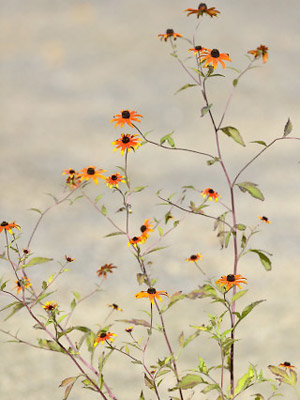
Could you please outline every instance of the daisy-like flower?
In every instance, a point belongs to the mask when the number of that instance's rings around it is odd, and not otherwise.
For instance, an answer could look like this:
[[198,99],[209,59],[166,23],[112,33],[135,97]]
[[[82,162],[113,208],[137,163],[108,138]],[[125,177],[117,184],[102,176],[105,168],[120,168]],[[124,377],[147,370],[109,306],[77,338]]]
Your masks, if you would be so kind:
[[72,262],[76,259],[69,256],[65,255],[65,260],[70,263],[71,262]]
[[96,339],[95,338],[94,347],[96,347],[99,343],[103,344],[106,341],[108,340],[112,342],[114,341],[113,336],[116,336],[116,334],[109,332],[102,332],[102,333],[98,335]]
[[195,46],[195,47],[188,50],[189,51],[193,52],[194,56],[195,55],[201,56],[208,51],[208,49],[204,47],[200,46],[202,45],[199,45]]
[[212,201],[214,199],[217,203],[218,199],[218,198],[222,197],[221,196],[211,188],[207,188],[201,192],[201,196],[205,199],[208,195],[209,196],[209,200]]
[[71,169],[67,169],[63,170],[62,175],[68,175],[66,180],[66,184],[70,186],[72,188],[77,188],[80,184],[81,180],[80,179],[79,173],[74,170],[75,169],[69,168]]
[[153,228],[153,224],[151,220],[152,219],[145,219],[143,224],[140,228],[140,230],[142,233],[141,237],[142,235],[146,240],[149,236],[149,232],[151,232],[153,231],[152,226]]
[[255,58],[258,58],[262,57],[263,63],[266,63],[268,60],[268,52],[269,48],[267,46],[261,45],[254,50],[252,50],[248,51],[248,54],[253,54]]
[[30,279],[24,277],[23,279],[15,281],[16,285],[14,288],[17,289],[17,294],[20,294],[18,293],[22,290],[22,286],[23,287],[27,288],[33,285],[30,283]]
[[43,303],[43,307],[46,311],[50,311],[50,312],[55,310],[56,308],[57,310],[57,303],[56,303],[52,301],[51,302],[47,301],[44,305]]
[[149,298],[150,301],[153,305],[154,303],[154,299],[159,299],[157,300],[162,301],[160,295],[164,295],[168,297],[169,297],[167,292],[163,290],[161,291],[156,291],[156,289],[152,287],[151,287],[146,291],[142,291],[138,293],[135,294],[135,297],[138,298]]
[[199,253],[195,254],[194,254],[190,256],[190,257],[185,260],[187,262],[195,262],[202,259],[203,257],[203,255]]
[[9,223],[5,221],[3,221],[0,225],[0,233],[4,230],[5,230],[9,233],[12,234],[12,229],[15,228],[19,230],[21,229],[20,226],[15,223],[15,221],[10,223]]
[[108,187],[112,188],[114,187],[118,188],[118,185],[120,182],[125,183],[124,176],[123,176],[118,173],[117,173],[105,178]]
[[96,170],[98,169],[94,166],[90,166],[87,168],[82,169],[79,173],[79,176],[81,181],[85,179],[86,180],[92,179],[96,185],[97,183],[98,185],[98,178],[104,179],[105,181],[105,177],[101,174],[107,170],[100,169]]
[[158,37],[160,37],[160,40],[164,40],[166,42],[168,38],[173,38],[175,41],[177,38],[178,37],[182,37],[183,35],[176,33],[175,33],[173,29],[167,29],[165,34],[159,34]]
[[194,14],[196,14],[198,18],[204,14],[206,14],[210,16],[211,17],[217,16],[220,12],[214,7],[207,8],[207,5],[204,3],[200,3],[198,7],[198,9],[189,8],[185,10],[187,12],[187,16]]
[[124,155],[125,150],[126,150],[130,151],[131,149],[136,150],[138,146],[142,145],[138,142],[141,140],[136,134],[129,135],[131,134],[122,134],[121,137],[113,142],[112,141],[112,145],[116,145],[116,148],[113,150],[116,151],[117,149],[121,149],[121,154]]
[[266,223],[270,224],[272,222],[267,218],[269,217],[263,216],[258,216],[259,219]]
[[288,369],[292,369],[297,368],[293,365],[291,365],[291,363],[286,361],[284,362],[279,364],[279,367],[287,368]]
[[231,60],[228,53],[220,53],[218,49],[211,49],[213,50],[208,49],[206,54],[204,54],[201,58],[201,62],[204,61],[205,61],[204,67],[206,67],[210,64],[212,64],[212,65],[215,70],[219,62],[222,66],[224,69],[225,67],[224,59],[226,61],[231,61]]
[[241,289],[240,283],[247,284],[246,279],[247,278],[241,277],[243,276],[239,274],[237,275],[230,274],[226,276],[223,276],[215,282],[218,284],[222,286],[226,285],[226,288],[227,292],[232,286],[237,286]]
[[133,326],[129,326],[131,327],[125,328],[125,330],[127,333],[131,333],[133,330]]
[[64,169],[62,173],[62,175],[64,175],[73,176],[77,174],[77,173],[74,169],[70,168],[71,169]]
[[109,273],[113,273],[113,269],[114,269],[118,268],[111,263],[110,264],[106,264],[100,267],[96,272],[97,276],[100,277],[102,276],[105,280],[107,278],[107,274]]
[[116,128],[119,124],[121,128],[122,126],[123,128],[124,124],[128,124],[131,127],[133,127],[132,122],[133,121],[141,122],[141,120],[136,117],[144,117],[140,114],[137,114],[136,111],[122,110],[120,114],[115,115],[111,121],[112,122],[116,122],[115,126]]
[[120,308],[117,304],[113,303],[114,304],[110,304],[109,307],[114,308],[112,309],[118,311],[122,311],[124,310]]
[[145,241],[146,239],[145,238],[142,234],[141,236],[135,236],[131,238],[128,242],[128,246],[132,245],[135,246],[140,243],[146,242]]
[[30,250],[25,248],[24,247],[23,252],[26,256],[27,255],[30,254]]

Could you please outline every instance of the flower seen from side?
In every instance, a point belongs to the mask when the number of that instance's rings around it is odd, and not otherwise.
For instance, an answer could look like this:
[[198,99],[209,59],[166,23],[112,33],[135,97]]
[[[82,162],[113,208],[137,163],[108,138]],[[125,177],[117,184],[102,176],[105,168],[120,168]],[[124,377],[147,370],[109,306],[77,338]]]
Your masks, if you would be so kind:
[[272,222],[267,218],[269,217],[263,216],[258,216],[259,219],[264,222],[269,224]]
[[109,341],[113,342],[114,341],[113,337],[117,335],[116,334],[109,332],[101,332],[96,338],[94,343],[94,347],[96,347],[99,343],[103,344],[104,342],[109,340]]
[[187,12],[187,16],[194,14],[196,14],[197,18],[204,15],[205,14],[209,15],[211,17],[219,16],[217,15],[221,12],[214,7],[210,7],[209,9],[205,3],[200,3],[197,9],[189,8],[185,10]]
[[57,309],[57,303],[56,303],[52,301],[50,302],[51,301],[47,301],[44,305],[43,303],[43,307],[46,311],[50,311],[51,312]]
[[268,52],[269,48],[267,46],[261,45],[254,50],[252,50],[248,51],[248,54],[253,54],[255,59],[262,58],[263,63],[266,63],[268,60]]
[[246,279],[239,274],[235,275],[234,274],[230,274],[226,276],[223,276],[215,282],[218,284],[222,286],[226,286],[226,290],[228,291],[232,286],[238,286],[241,290],[241,283],[246,284],[247,284]]
[[210,201],[215,200],[217,202],[218,200],[221,196],[211,188],[207,188],[201,192],[201,196],[205,199],[208,197]]
[[279,364],[279,367],[287,368],[288,369],[292,369],[297,368],[293,365],[291,365],[291,363],[286,361],[284,362]]
[[94,166],[90,166],[87,168],[82,169],[79,173],[80,181],[85,180],[87,181],[91,179],[93,180],[95,184],[98,184],[98,178],[100,178],[105,180],[105,177],[101,174],[107,170],[99,169],[98,169]]
[[152,287],[151,287],[146,291],[142,291],[138,293],[135,294],[135,297],[139,299],[140,298],[149,298],[151,304],[154,304],[154,299],[156,299],[160,301],[162,301],[161,297],[159,296],[164,295],[168,297],[169,297],[167,292],[163,290],[161,291],[156,291],[156,289]]
[[181,37],[184,36],[173,31],[175,30],[172,29],[167,29],[165,34],[159,34],[158,37],[160,37],[160,40],[164,40],[166,42],[168,38],[172,39],[172,37],[175,41],[177,38],[177,37]]
[[107,278],[107,274],[109,273],[113,273],[113,269],[114,269],[118,268],[111,263],[110,264],[106,264],[100,267],[96,272],[97,276],[100,277],[102,276],[105,280]]
[[27,288],[33,285],[30,283],[30,279],[25,277],[24,278],[19,280],[15,281],[16,287],[15,285],[14,289],[17,289],[17,294],[20,294],[18,293],[22,290],[22,286],[23,287]]
[[140,228],[140,230],[142,233],[141,237],[142,236],[145,240],[149,237],[149,232],[153,232],[152,226],[153,228],[153,224],[151,220],[152,219],[145,219],[143,224]]
[[133,326],[129,326],[131,327],[125,328],[125,330],[127,333],[131,333],[133,330]]
[[137,114],[136,111],[124,110],[122,110],[120,114],[116,114],[111,121],[112,122],[116,122],[115,126],[116,128],[119,124],[121,128],[122,127],[126,124],[130,126],[131,127],[133,127],[132,122],[132,121],[141,122],[140,117],[144,117],[140,114]]
[[13,234],[13,233],[12,229],[16,228],[17,229],[20,231],[21,227],[14,222],[9,223],[5,221],[3,221],[0,225],[0,233],[4,230],[6,230],[8,233]]
[[125,150],[130,151],[132,148],[132,150],[136,150],[138,146],[142,145],[139,143],[141,139],[135,134],[129,135],[131,134],[122,134],[120,138],[111,143],[116,146],[114,150],[115,152],[117,149],[121,149],[121,154],[124,155]]
[[117,173],[105,178],[107,186],[111,188],[115,187],[118,188],[118,184],[121,182],[123,183],[127,182],[123,179],[126,178],[118,173]]
[[199,45],[195,46],[195,47],[188,50],[189,51],[193,52],[194,56],[195,55],[201,56],[209,50],[207,48],[200,46],[202,45]]
[[74,261],[76,259],[69,256],[65,255],[65,259],[67,263],[68,262],[69,263]]
[[131,246],[135,246],[140,243],[140,244],[145,242],[146,238],[141,235],[142,236],[133,236],[128,242],[128,246],[133,245]]
[[109,307],[110,307],[114,310],[118,311],[122,311],[124,310],[117,305],[118,304],[112,303],[114,304],[110,304]]
[[81,183],[80,176],[78,172],[71,168],[69,169],[67,169],[63,170],[62,175],[67,175],[66,182],[66,184],[72,188],[72,189],[77,188],[80,184]]
[[194,254],[190,256],[190,257],[185,260],[187,262],[197,262],[197,261],[202,259],[203,257],[203,255],[199,253],[195,254]]
[[206,54],[204,54],[201,58],[201,62],[205,61],[204,66],[205,67],[206,67],[210,64],[212,64],[212,65],[215,70],[219,62],[221,64],[223,68],[225,68],[225,64],[224,61],[228,61],[230,62],[231,60],[228,53],[220,53],[218,49],[211,49],[213,50],[208,49]]

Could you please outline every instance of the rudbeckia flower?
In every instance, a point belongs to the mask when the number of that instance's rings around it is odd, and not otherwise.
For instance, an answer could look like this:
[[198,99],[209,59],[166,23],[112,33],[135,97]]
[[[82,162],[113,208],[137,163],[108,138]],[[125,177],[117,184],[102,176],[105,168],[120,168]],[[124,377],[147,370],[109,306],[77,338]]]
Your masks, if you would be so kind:
[[162,301],[160,295],[164,295],[168,297],[169,297],[166,291],[162,290],[163,291],[156,291],[156,289],[152,287],[151,287],[146,291],[142,291],[136,294],[135,295],[136,298],[146,298],[148,297],[151,303],[154,304],[154,299],[156,299],[160,301]]
[[99,277],[103,276],[104,280],[105,278],[106,280],[108,272],[109,273],[113,273],[113,269],[114,269],[118,268],[111,263],[110,264],[106,264],[100,267],[96,272],[97,276]]
[[71,169],[64,169],[62,173],[62,175],[66,175],[73,176],[77,174],[77,173],[74,169],[70,168]]
[[43,306],[43,308],[47,311],[54,311],[57,307],[57,303],[56,303],[52,301],[51,302],[47,301]]
[[13,233],[12,230],[14,228],[18,229],[19,230],[21,229],[20,226],[15,223],[16,222],[9,223],[5,221],[3,221],[0,225],[0,233],[4,230],[5,230],[11,234]]
[[195,262],[202,259],[203,257],[203,255],[199,253],[192,255],[184,261],[191,262]]
[[23,278],[23,279],[15,281],[16,285],[14,288],[17,289],[17,294],[22,290],[22,286],[23,287],[27,288],[33,285],[30,283],[30,279],[28,278]]
[[133,326],[129,326],[131,327],[125,328],[125,330],[127,333],[131,333],[133,330]]
[[135,236],[131,238],[128,242],[128,246],[132,245],[135,246],[139,243],[143,243],[146,239],[142,235],[140,236]]
[[198,16],[203,16],[203,14],[206,14],[210,16],[211,17],[218,16],[216,15],[220,13],[221,12],[215,9],[217,8],[213,7],[207,8],[207,5],[204,3],[200,3],[198,7],[198,9],[189,8],[184,11],[188,11],[187,16],[188,16],[192,14],[196,14],[198,19],[200,17]]
[[297,368],[293,365],[290,364],[292,363],[285,361],[284,363],[280,363],[279,366],[279,367],[283,367],[288,369],[292,369]]
[[208,49],[206,54],[205,55],[201,57],[201,62],[206,60],[204,67],[206,67],[210,64],[212,64],[212,65],[215,70],[219,62],[222,66],[224,68],[225,68],[225,64],[223,60],[227,61],[231,61],[231,60],[228,53],[220,53],[218,49],[211,49],[213,50]]
[[201,46],[202,45],[198,45],[193,48],[192,48],[187,51],[192,51],[194,55],[202,56],[203,54],[203,53],[207,52],[208,48],[207,50],[206,48]]
[[109,307],[114,308],[112,309],[118,311],[122,311],[124,310],[120,308],[117,304],[113,303],[114,304],[110,304]]
[[96,178],[101,178],[105,180],[105,178],[102,174],[102,172],[104,172],[107,170],[98,169],[94,166],[90,166],[87,168],[82,169],[79,173],[79,176],[81,181],[85,179],[86,180],[92,179],[96,185],[97,183],[98,185],[98,179]]
[[158,37],[160,37],[160,40],[164,40],[166,42],[168,38],[173,38],[175,41],[177,38],[178,37],[182,37],[182,35],[177,33],[175,33],[173,29],[167,29],[165,34],[159,34]]
[[133,127],[132,122],[133,121],[141,122],[139,121],[141,120],[136,117],[144,117],[141,115],[136,113],[136,111],[122,110],[120,114],[115,115],[111,121],[112,122],[116,122],[115,126],[116,128],[119,124],[121,128],[122,126],[123,128],[124,124],[128,124],[131,127]]
[[113,336],[116,336],[116,334],[109,332],[102,332],[100,335],[99,334],[95,340],[94,345],[95,348],[99,343],[103,344],[106,340],[108,340],[112,342],[114,341]]
[[80,181],[81,182],[79,178],[80,178],[79,174],[74,169],[70,168],[71,169],[67,169],[63,170],[62,175],[68,175],[66,180],[66,184],[70,186],[72,188],[76,188],[80,185]]
[[140,230],[142,233],[142,237],[146,239],[148,238],[149,234],[149,232],[153,231],[152,227],[153,227],[152,221],[149,219],[145,219],[143,224],[140,228]]
[[246,278],[242,277],[243,276],[239,274],[237,275],[230,274],[226,276],[222,276],[221,278],[216,281],[216,283],[223,286],[226,285],[226,289],[227,291],[233,286],[238,286],[241,290],[241,288],[240,284],[243,283],[243,284],[247,284],[247,282],[245,282]]
[[116,148],[113,150],[116,151],[117,149],[121,149],[121,154],[124,155],[125,150],[126,150],[130,151],[131,149],[136,150],[139,145],[140,147],[140,145],[139,141],[142,140],[138,137],[139,136],[135,134],[129,135],[131,134],[122,134],[121,137],[113,142],[112,141],[112,145],[116,145]]
[[269,48],[263,45],[261,45],[254,50],[252,50],[248,51],[249,54],[253,54],[255,58],[259,58],[262,57],[263,63],[266,63],[268,60],[268,52]]
[[269,217],[263,216],[259,216],[258,218],[264,222],[269,224],[272,222],[267,218]]
[[125,183],[124,176],[120,175],[121,174],[117,173],[105,178],[108,187],[109,186],[111,188],[115,187],[118,188],[118,183],[123,182],[121,183]]
[[206,189],[201,192],[201,196],[205,199],[208,195],[209,196],[209,200],[212,201],[213,199],[217,202],[219,197],[221,197],[220,195],[211,188],[208,188]]
[[69,256],[65,255],[65,260],[68,262],[72,262],[76,259]]

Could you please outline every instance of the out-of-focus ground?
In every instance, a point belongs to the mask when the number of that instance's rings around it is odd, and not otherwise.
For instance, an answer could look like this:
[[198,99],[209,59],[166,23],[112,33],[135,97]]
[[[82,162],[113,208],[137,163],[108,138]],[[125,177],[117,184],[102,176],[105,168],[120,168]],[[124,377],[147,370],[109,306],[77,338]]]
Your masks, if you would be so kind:
[[[52,201],[46,193],[60,194],[64,190],[61,170],[70,167],[77,169],[93,165],[115,172],[115,165],[122,165],[123,160],[119,153],[112,153],[111,143],[122,131],[109,123],[112,115],[125,108],[136,110],[144,115],[142,126],[143,131],[153,130],[149,137],[155,140],[172,131],[177,145],[216,153],[208,117],[200,119],[201,96],[195,87],[174,96],[176,90],[191,81],[170,54],[170,45],[159,41],[156,36],[170,27],[189,38],[194,32],[197,18],[185,16],[184,9],[197,6],[198,2],[183,0],[110,0],[65,0],[10,0],[1,2],[0,26],[1,88],[0,106],[1,126],[1,220],[17,220],[22,227],[21,246],[25,244],[38,216],[27,209],[34,207],[45,209]],[[261,225],[262,233],[254,238],[252,247],[271,251],[274,271],[266,273],[253,253],[241,261],[240,272],[248,278],[250,293],[241,302],[241,306],[258,299],[266,299],[238,329],[236,375],[242,374],[250,361],[262,368],[287,360],[299,366],[299,321],[297,315],[299,300],[299,238],[300,234],[299,145],[297,141],[282,141],[269,150],[241,176],[241,181],[255,181],[266,195],[263,203],[243,193],[237,193],[237,213],[239,222],[255,226],[258,215],[267,215],[273,223]],[[230,53],[233,67],[242,68],[247,64],[245,53],[263,43],[270,47],[270,58],[267,64],[248,73],[238,85],[224,124],[237,127],[248,145],[245,149],[224,136],[221,143],[231,176],[262,147],[249,142],[260,139],[268,142],[281,135],[288,116],[293,121],[295,136],[299,136],[299,40],[299,0],[290,0],[287,7],[280,0],[216,1],[213,5],[222,11],[220,18],[202,18],[195,43]],[[60,260],[68,253],[77,259],[69,273],[59,283],[55,298],[67,312],[73,289],[85,294],[94,288],[97,267],[109,261],[119,266],[118,272],[103,285],[104,291],[80,307],[74,317],[74,323],[100,324],[108,311],[107,304],[114,302],[125,308],[121,318],[143,317],[141,310],[145,304],[134,299],[133,294],[140,289],[135,278],[138,267],[121,237],[103,239],[104,235],[115,230],[82,198],[71,207],[65,204],[49,213],[42,223],[30,247],[35,254]],[[221,193],[225,204],[229,204],[229,195],[219,166],[207,167],[205,160],[197,156],[165,151],[146,145],[130,156],[130,177],[136,186],[148,185],[147,190],[133,197],[132,235],[146,217],[162,216],[164,211],[154,193],[162,187],[168,195],[183,185],[193,185],[199,189],[211,186]],[[164,240],[168,248],[153,255],[152,275],[159,278],[158,289],[190,291],[204,281],[192,265],[183,262],[188,255],[198,251],[204,254],[202,265],[210,279],[232,271],[232,247],[221,252],[210,220],[188,216],[182,224]],[[4,400],[37,400],[62,399],[63,391],[57,387],[63,378],[76,374],[76,370],[63,356],[15,344],[5,344],[6,337],[1,335],[0,398]],[[128,361],[115,354],[106,371],[107,380],[122,400],[137,398],[143,385],[139,367],[129,368]],[[183,302],[167,316],[167,324],[174,346],[180,332],[191,333],[190,323],[198,325],[207,322],[207,311],[217,310],[205,301]],[[188,349],[180,365],[181,373],[196,366],[198,354],[211,363],[218,362],[218,350],[209,340],[200,336]],[[220,117],[236,73],[226,68],[226,78],[212,78],[207,85],[216,118]],[[24,312],[5,323],[1,318],[1,326],[32,340],[31,322]],[[101,182],[96,188],[92,185],[87,189],[93,199],[100,193],[106,194],[103,200],[113,218],[119,204]],[[31,279],[37,285],[57,269],[56,263],[48,263],[31,272]],[[93,392],[82,391],[78,385],[69,397],[73,400],[95,399]],[[149,357],[166,351],[154,335]],[[5,262],[0,262],[0,274],[14,281]],[[126,340],[123,334],[124,324],[118,323],[113,328],[119,334],[118,341]],[[178,40],[178,51],[186,56],[187,42]],[[149,243],[159,239],[156,232]],[[154,398],[146,389],[146,399]],[[8,300],[0,295],[1,305]],[[217,216],[221,208],[215,205]],[[5,239],[1,234],[1,249]]]

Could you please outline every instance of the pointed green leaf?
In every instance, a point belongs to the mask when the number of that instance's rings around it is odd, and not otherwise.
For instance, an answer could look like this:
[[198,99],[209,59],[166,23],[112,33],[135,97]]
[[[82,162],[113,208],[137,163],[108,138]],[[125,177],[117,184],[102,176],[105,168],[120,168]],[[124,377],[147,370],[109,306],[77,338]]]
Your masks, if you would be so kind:
[[251,249],[248,251],[258,254],[259,257],[261,262],[264,267],[266,271],[270,271],[272,269],[272,265],[271,261],[262,251],[255,249]]
[[228,136],[230,137],[239,144],[245,147],[245,144],[239,132],[236,128],[229,126],[227,127],[221,128],[222,132],[223,132]]
[[180,388],[186,390],[184,389],[189,389],[194,387],[197,385],[205,382],[203,378],[201,376],[194,374],[187,374],[181,379],[176,388]]
[[292,132],[293,126],[290,120],[290,118],[288,118],[288,120],[284,128],[284,133],[283,135],[284,137],[289,135]]
[[191,87],[198,86],[195,84],[187,84],[183,86],[174,93],[175,95],[184,90]]
[[262,201],[264,200],[264,197],[260,189],[258,189],[257,184],[250,182],[241,182],[243,183],[238,183],[237,185],[240,189],[242,192],[246,192],[246,191],[253,197]]
[[236,301],[243,296],[249,291],[247,290],[241,290],[239,291],[232,297],[230,302],[231,304]]
[[115,232],[108,234],[103,237],[106,238],[115,236],[119,235],[123,235],[126,233],[120,232]]
[[40,264],[48,262],[53,260],[52,258],[38,257],[34,257],[26,264],[20,267],[20,268],[24,268],[29,267]]
[[136,187],[132,190],[135,192],[139,192],[145,189],[147,186],[138,186],[140,187]]
[[267,145],[264,141],[260,140],[256,140],[254,141],[249,142],[252,143],[256,143],[264,146],[268,146]]
[[202,117],[206,116],[204,115],[207,114],[213,105],[214,104],[209,104],[209,105],[202,108],[201,109],[201,117]]

